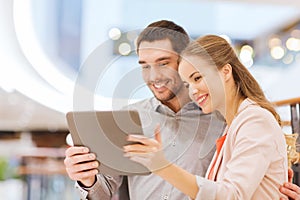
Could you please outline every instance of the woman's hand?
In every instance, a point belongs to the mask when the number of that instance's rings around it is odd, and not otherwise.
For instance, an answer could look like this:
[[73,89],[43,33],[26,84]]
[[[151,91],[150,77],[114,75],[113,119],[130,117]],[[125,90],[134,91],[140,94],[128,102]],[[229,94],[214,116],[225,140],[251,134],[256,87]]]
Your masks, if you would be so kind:
[[143,165],[149,169],[150,171],[154,172],[167,166],[169,163],[165,158],[162,148],[161,135],[159,125],[155,130],[155,137],[154,139],[148,138],[144,136],[138,135],[129,135],[127,140],[133,142],[139,143],[137,144],[128,145],[124,146],[124,155],[125,157],[129,157],[129,159],[139,163]]

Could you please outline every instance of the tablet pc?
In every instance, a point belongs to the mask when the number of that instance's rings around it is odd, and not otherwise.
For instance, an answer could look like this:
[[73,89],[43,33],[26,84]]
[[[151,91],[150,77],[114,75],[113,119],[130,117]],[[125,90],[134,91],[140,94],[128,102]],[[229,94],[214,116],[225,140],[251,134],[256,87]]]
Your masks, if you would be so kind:
[[98,169],[100,173],[110,175],[145,175],[150,174],[150,171],[142,165],[136,162],[129,160],[129,158],[123,156],[123,146],[129,144],[125,137],[129,134],[143,134],[142,127],[138,111],[132,110],[119,110],[117,111],[77,111],[69,112],[66,114],[69,130],[71,134],[73,142],[75,146],[85,146],[89,148],[91,152],[95,153],[99,162],[101,163]]

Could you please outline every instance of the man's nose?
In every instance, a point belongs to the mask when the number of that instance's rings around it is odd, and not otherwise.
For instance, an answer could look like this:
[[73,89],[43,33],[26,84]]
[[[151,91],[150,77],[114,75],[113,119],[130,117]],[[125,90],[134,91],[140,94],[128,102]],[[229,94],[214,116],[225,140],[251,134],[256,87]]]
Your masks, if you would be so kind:
[[163,75],[162,70],[157,67],[151,67],[150,76],[150,80],[154,82],[156,82],[162,79],[163,79]]

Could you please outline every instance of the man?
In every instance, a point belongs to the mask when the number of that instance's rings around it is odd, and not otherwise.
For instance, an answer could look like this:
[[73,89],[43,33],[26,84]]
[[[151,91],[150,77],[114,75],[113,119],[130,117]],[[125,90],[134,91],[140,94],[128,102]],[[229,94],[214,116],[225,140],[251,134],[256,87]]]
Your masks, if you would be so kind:
[[[155,126],[159,123],[161,124],[162,140],[164,145],[164,151],[168,159],[192,173],[203,177],[215,151],[214,147],[216,139],[222,134],[224,126],[224,122],[218,113],[209,114],[203,114],[201,110],[189,99],[188,90],[180,78],[177,72],[180,52],[184,49],[189,42],[189,37],[183,28],[170,21],[162,20],[151,24],[142,31],[137,40],[137,52],[142,70],[143,78],[145,82],[154,95],[154,97],[129,106],[130,109],[136,109],[141,113],[142,119],[142,123],[147,125],[143,133],[148,136],[153,136]],[[68,175],[72,180],[76,180],[76,186],[81,192],[82,199],[111,199],[118,189],[122,181],[122,176],[115,177],[104,175],[97,171],[98,163],[94,154],[84,147],[70,147],[66,152],[65,164]],[[152,199],[167,199],[178,200],[189,199],[185,195],[168,183],[153,174],[146,176],[128,176],[128,185],[129,195],[131,200]]]
[[[293,178],[294,174],[293,170],[291,169],[289,169],[288,172],[288,182],[284,183],[280,188],[280,192],[283,194],[285,194],[291,200],[300,200],[300,187],[297,185],[292,183]],[[288,199],[282,198],[279,200],[286,200]]]
[[[284,183],[283,186],[280,187],[280,192],[288,196],[290,200],[300,200],[300,187],[297,185],[290,182],[286,182],[288,183]],[[279,200],[286,200],[288,199],[282,198]]]

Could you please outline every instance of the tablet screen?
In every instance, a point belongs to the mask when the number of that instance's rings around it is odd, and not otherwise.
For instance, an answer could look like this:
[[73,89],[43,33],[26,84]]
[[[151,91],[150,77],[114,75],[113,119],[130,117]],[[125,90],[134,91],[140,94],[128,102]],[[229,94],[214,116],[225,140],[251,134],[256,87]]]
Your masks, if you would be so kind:
[[87,146],[91,152],[95,153],[100,164],[99,169],[100,173],[111,175],[143,175],[150,174],[149,170],[141,164],[134,162],[123,156],[123,145],[131,144],[126,140],[127,134],[143,134],[142,126],[138,112],[134,110],[119,110],[117,111],[80,111],[70,112],[66,115],[69,128],[73,141],[74,145],[79,146]]

